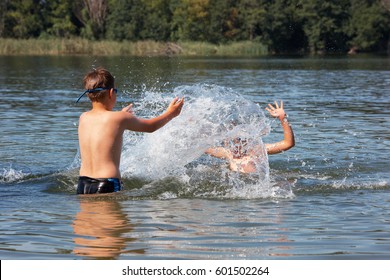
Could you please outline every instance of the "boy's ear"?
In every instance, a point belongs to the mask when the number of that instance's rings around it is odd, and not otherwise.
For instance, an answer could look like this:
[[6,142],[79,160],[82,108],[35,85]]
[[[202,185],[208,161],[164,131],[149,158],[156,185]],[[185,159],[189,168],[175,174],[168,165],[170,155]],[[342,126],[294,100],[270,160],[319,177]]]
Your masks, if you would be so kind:
[[114,89],[112,87],[109,91],[109,98],[112,99],[113,97],[114,91],[113,93]]

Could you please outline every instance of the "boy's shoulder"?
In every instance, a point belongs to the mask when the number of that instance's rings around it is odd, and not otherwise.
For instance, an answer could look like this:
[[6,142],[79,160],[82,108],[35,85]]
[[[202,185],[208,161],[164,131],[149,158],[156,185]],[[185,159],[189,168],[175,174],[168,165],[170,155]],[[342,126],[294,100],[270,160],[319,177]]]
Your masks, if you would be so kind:
[[125,112],[119,111],[110,111],[108,110],[104,111],[100,111],[90,110],[83,112],[80,116],[80,118],[96,118],[104,116],[106,118],[122,118],[127,117],[127,114]]
[[126,123],[130,121],[135,117],[132,113],[121,111],[109,111],[106,113],[106,117],[110,119],[111,121],[119,123]]
[[93,123],[100,120],[101,121],[107,122],[113,124],[111,125],[117,124],[122,125],[131,122],[137,118],[131,113],[122,111],[109,111],[109,110],[102,112],[97,112],[93,110],[92,110],[84,112],[80,116],[80,122],[82,122],[87,125],[89,124],[87,123]]

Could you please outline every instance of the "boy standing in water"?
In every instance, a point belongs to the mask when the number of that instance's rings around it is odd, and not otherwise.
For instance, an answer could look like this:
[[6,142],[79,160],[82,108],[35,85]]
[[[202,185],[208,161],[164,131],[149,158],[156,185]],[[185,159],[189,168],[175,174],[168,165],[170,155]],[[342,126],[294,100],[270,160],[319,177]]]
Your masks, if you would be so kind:
[[92,109],[80,115],[78,132],[81,162],[80,173],[77,189],[77,194],[107,193],[122,190],[120,168],[120,161],[124,130],[130,130],[140,132],[153,132],[162,127],[174,118],[180,114],[182,107],[184,103],[184,99],[174,98],[164,113],[157,117],[149,119],[142,119],[135,116],[132,111],[132,104],[124,108],[120,111],[112,111],[116,102],[116,94],[117,90],[114,86],[114,78],[105,68],[99,68],[90,72],[84,77],[83,82],[86,91],[78,98],[77,103],[83,95],[87,93],[92,103]]
[[[229,163],[230,170],[245,173],[252,173],[257,171],[257,165],[264,157],[263,148],[259,146],[249,147],[247,139],[236,138],[231,141],[230,147],[214,147],[206,150],[206,154],[219,158],[227,159]],[[266,110],[274,117],[280,120],[284,133],[284,140],[270,144],[265,144],[265,149],[268,155],[280,153],[289,149],[295,145],[294,133],[287,119],[287,116],[284,110],[283,101],[280,102],[280,106],[275,100],[275,106],[268,104]]]

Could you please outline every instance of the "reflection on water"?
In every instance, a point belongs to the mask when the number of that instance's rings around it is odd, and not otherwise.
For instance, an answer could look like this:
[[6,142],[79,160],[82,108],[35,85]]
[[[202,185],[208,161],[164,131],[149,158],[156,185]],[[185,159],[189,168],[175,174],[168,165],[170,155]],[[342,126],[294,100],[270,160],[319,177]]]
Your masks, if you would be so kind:
[[[123,251],[127,243],[134,241],[134,238],[126,238],[123,234],[130,232],[133,227],[128,221],[126,216],[123,212],[119,202],[107,199],[103,200],[98,200],[91,197],[81,197],[80,202],[80,210],[75,217],[73,224],[74,233],[79,236],[74,239],[75,247],[73,251],[74,254],[96,259],[116,259]],[[143,253],[143,250],[138,250],[137,253]]]

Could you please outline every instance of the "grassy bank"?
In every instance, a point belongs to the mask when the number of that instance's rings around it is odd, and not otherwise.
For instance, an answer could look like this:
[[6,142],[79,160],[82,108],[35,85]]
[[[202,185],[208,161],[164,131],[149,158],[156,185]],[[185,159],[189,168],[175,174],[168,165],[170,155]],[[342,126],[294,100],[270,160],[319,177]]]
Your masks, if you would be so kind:
[[0,39],[0,55],[97,55],[95,56],[104,55],[108,56],[112,55],[141,56],[258,56],[267,55],[267,48],[259,43],[247,41],[243,42],[239,42],[223,45],[215,45],[207,43],[197,42],[186,42],[172,43],[149,41],[130,42],[128,41],[121,42],[109,41],[91,41],[83,39],[29,39],[25,40],[9,39]]

